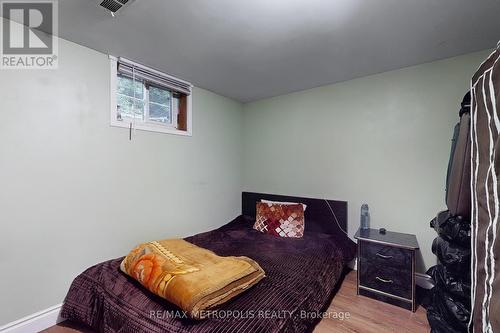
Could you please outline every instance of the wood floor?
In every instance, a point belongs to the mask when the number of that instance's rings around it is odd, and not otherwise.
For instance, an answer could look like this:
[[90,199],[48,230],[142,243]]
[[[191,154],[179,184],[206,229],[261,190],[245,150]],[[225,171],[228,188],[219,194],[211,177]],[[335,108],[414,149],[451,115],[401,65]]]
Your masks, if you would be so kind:
[[356,271],[351,271],[344,280],[339,290],[335,296],[327,312],[338,313],[342,312],[350,314],[350,318],[342,320],[325,318],[315,328],[314,333],[374,333],[389,332],[412,333],[430,332],[430,328],[427,321],[425,308],[419,306],[415,313],[407,310],[362,296],[356,295]]
[[[326,313],[329,318],[322,319],[315,329],[313,333],[378,333],[388,332],[411,333],[429,332],[430,328],[427,321],[425,309],[420,306],[414,314],[410,311],[365,297],[356,295],[356,271],[351,271],[345,278],[341,286]],[[81,332],[90,333],[91,331],[83,329],[69,323],[62,323],[43,331],[45,333],[79,333]],[[340,319],[341,314],[344,314],[344,320]]]

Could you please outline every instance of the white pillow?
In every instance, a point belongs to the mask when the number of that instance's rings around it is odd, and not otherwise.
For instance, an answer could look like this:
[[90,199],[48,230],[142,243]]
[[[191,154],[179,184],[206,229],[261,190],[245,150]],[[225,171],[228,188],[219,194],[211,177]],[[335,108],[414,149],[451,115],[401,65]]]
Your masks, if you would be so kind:
[[[273,201],[269,200],[261,199],[262,204],[263,203],[272,204],[292,205],[293,205],[300,204],[298,203],[288,202]],[[300,203],[301,205],[303,206],[303,210],[305,211],[307,207],[307,205]]]

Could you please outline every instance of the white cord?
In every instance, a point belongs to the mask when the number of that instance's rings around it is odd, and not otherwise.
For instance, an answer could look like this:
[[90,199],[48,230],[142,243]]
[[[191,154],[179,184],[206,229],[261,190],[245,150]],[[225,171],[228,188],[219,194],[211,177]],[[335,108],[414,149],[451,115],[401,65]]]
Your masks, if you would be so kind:
[[337,224],[342,231],[347,235],[348,235],[346,231],[344,230],[340,224],[336,215],[329,202],[327,201],[329,200],[324,199],[324,200],[327,204],[327,205],[329,208]]
[[[135,133],[136,124],[135,122],[136,104],[136,94],[135,87],[136,83],[135,74],[135,67],[132,67],[133,81],[132,87],[133,91],[133,112],[132,117],[133,115],[132,122],[132,127],[134,131],[134,135]],[[131,139],[131,135],[130,133],[130,137]]]

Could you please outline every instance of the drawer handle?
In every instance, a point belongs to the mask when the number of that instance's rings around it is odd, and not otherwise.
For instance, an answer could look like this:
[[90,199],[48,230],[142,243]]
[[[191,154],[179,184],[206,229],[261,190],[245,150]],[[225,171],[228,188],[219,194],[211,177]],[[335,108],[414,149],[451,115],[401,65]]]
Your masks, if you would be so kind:
[[392,285],[393,281],[394,280],[386,280],[377,276],[376,275],[376,279],[384,283],[391,283]]
[[376,256],[380,257],[384,259],[392,259],[393,257],[394,256],[390,256],[379,254],[381,253],[376,253]]

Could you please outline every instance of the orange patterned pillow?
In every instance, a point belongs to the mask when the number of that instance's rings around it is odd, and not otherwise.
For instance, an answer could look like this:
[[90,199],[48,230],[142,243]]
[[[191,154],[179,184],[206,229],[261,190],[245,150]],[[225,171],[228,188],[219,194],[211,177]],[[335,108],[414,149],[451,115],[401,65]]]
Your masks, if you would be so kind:
[[257,202],[256,207],[256,220],[253,228],[259,231],[281,237],[294,237],[299,238],[303,236],[304,230],[304,210],[302,204],[296,204],[288,205]]

